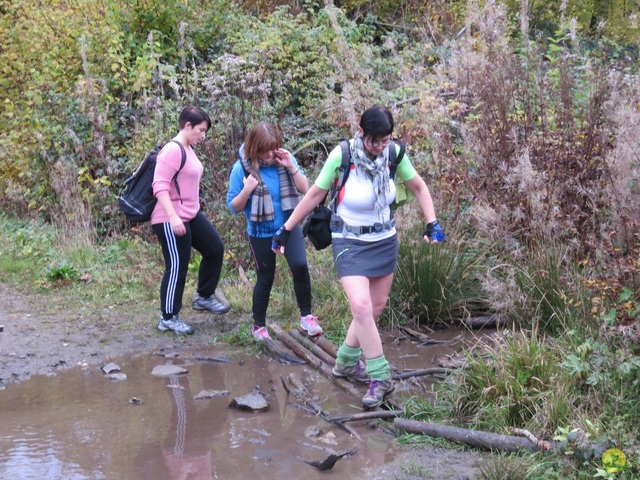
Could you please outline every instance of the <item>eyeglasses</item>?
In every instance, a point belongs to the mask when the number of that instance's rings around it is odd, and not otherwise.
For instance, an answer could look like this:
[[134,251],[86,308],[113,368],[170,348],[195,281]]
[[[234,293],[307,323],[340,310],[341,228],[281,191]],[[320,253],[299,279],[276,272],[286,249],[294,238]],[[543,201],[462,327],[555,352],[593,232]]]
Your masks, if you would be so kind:
[[366,142],[373,147],[376,148],[385,148],[392,142],[392,138],[385,139],[387,140],[373,142],[369,137]]

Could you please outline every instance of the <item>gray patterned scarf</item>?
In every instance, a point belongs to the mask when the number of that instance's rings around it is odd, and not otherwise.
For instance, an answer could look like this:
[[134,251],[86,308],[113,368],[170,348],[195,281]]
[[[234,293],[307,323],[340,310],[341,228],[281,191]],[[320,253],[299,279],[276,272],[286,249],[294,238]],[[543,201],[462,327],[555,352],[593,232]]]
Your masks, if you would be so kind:
[[[370,158],[365,151],[362,138],[357,131],[351,148],[353,163],[364,172],[366,176],[373,184],[373,188],[376,200],[375,205],[376,211],[381,219],[384,218],[382,214],[384,210],[388,205],[387,198],[389,191],[389,171],[387,167],[388,159],[388,146],[374,159]],[[389,145],[396,145],[392,143]]]
[[[241,160],[245,169],[251,174],[258,179],[259,183],[253,192],[251,198],[251,214],[249,220],[253,223],[256,232],[267,234],[276,232],[273,224],[274,216],[274,208],[272,199],[267,187],[262,179],[258,169],[255,169],[251,160],[246,157]],[[277,166],[279,178],[281,203],[286,221],[299,202],[299,193],[292,176],[286,168],[281,166]],[[270,162],[258,161],[259,165],[266,167],[276,165],[275,158]]]

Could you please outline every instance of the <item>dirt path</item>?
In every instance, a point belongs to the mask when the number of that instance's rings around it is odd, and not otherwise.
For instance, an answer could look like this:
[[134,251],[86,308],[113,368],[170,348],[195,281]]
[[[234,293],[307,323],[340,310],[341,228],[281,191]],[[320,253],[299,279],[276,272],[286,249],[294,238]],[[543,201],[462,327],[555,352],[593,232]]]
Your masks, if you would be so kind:
[[231,318],[224,319],[203,313],[194,313],[196,332],[193,336],[179,337],[170,332],[164,333],[157,331],[152,314],[145,314],[149,321],[142,321],[115,309],[100,310],[73,306],[67,309],[48,296],[21,293],[6,285],[0,284],[0,373],[0,389],[14,382],[23,381],[36,374],[53,375],[64,369],[83,364],[103,364],[113,357],[130,354],[141,354],[163,349],[175,350],[197,348],[206,345],[214,332],[230,328]]
[[[205,348],[213,335],[232,329],[239,322],[248,321],[230,313],[220,317],[202,313],[189,313],[189,321],[196,329],[196,334],[186,337],[157,331],[152,313],[145,313],[146,321],[121,312],[122,308],[93,309],[74,305],[69,308],[49,296],[21,293],[6,285],[0,285],[0,389],[7,388],[10,384],[27,380],[34,375],[54,375],[68,368],[83,364],[100,365],[107,363],[109,359],[126,355],[135,355],[158,351],[175,351]],[[360,480],[374,480],[385,478],[400,480],[428,479],[469,480],[481,479],[477,473],[477,466],[485,456],[477,452],[444,449],[426,446],[416,449],[410,449],[398,459],[372,471],[364,472]]]

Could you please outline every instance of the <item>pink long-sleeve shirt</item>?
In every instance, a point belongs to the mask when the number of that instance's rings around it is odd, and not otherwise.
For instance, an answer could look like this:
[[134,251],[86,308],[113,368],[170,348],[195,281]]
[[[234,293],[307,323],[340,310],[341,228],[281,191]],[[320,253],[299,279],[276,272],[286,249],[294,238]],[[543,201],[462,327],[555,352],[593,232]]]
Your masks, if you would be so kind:
[[[204,167],[190,146],[185,146],[186,156],[186,163],[178,175],[177,179],[180,189],[180,195],[178,195],[173,177],[180,166],[182,157],[180,147],[174,142],[168,142],[158,154],[153,183],[153,193],[157,197],[161,194],[168,192],[174,209],[181,219],[186,222],[192,220],[200,210],[199,197],[199,187]],[[169,218],[163,207],[157,203],[151,217],[151,224],[165,223],[169,222]]]

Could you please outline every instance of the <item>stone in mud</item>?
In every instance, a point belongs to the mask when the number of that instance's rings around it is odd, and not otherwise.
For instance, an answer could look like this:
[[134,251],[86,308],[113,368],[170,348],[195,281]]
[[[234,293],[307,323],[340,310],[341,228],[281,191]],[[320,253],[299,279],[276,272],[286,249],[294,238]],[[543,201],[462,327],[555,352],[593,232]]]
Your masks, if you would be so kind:
[[151,373],[151,375],[162,377],[165,377],[175,375],[180,375],[188,373],[188,370],[182,367],[175,365],[159,365],[155,367]]
[[121,368],[116,364],[112,362],[111,361],[110,363],[103,365],[101,369],[105,374],[109,374],[115,372],[120,372]]
[[123,373],[119,373],[115,372],[117,373],[111,373],[107,375],[107,378],[112,381],[122,381],[127,379],[127,375]]
[[263,412],[269,409],[269,404],[264,397],[264,396],[258,393],[253,393],[234,398],[230,403],[228,407],[246,411],[259,412]]
[[196,400],[208,399],[220,397],[224,396],[229,395],[230,392],[226,390],[203,390],[193,397],[195,401]]

